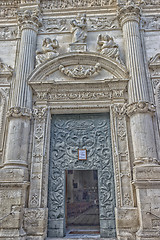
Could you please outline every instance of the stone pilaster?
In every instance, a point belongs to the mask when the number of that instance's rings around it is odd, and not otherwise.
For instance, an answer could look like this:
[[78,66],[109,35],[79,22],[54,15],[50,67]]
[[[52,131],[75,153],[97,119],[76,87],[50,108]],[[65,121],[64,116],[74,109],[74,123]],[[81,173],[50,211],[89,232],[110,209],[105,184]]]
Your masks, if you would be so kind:
[[[160,190],[158,186],[160,180],[157,173],[160,173],[160,168],[157,163],[157,155],[153,125],[153,121],[152,117],[154,113],[155,109],[154,105],[150,101],[150,100],[143,56],[139,26],[140,16],[140,11],[139,7],[129,1],[126,5],[119,10],[119,19],[122,27],[125,46],[126,64],[130,74],[130,79],[128,88],[129,100],[129,104],[127,108],[127,113],[130,118],[130,125],[132,138],[134,157],[133,181],[136,189],[140,228],[136,234],[136,239],[139,240],[159,239],[159,234],[154,225],[155,219],[157,222],[157,217],[160,213],[156,209],[156,205],[158,206],[160,202],[157,198]],[[147,170],[149,175],[146,174]]]

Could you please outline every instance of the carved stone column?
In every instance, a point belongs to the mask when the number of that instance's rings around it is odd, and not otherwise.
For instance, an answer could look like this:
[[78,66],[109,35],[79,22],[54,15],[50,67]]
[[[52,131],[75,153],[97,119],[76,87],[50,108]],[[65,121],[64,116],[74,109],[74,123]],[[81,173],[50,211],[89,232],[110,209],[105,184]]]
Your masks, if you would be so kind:
[[[129,1],[126,5],[119,10],[119,17],[122,27],[125,46],[126,62],[130,75],[130,79],[128,88],[129,102],[127,113],[130,118],[130,125],[132,138],[134,158],[134,166],[133,179],[136,187],[138,210],[139,208],[139,216],[140,228],[136,235],[137,235],[136,240],[154,239],[154,240],[159,238],[159,234],[154,225],[154,221],[158,219],[154,216],[159,214],[156,208],[160,203],[158,198],[160,191],[158,184],[160,184],[160,180],[158,172],[160,173],[160,168],[157,164],[157,153],[153,125],[153,121],[152,117],[155,111],[154,106],[150,101],[149,93],[143,56],[143,51],[141,45],[141,40],[139,27],[140,15],[140,11],[139,7]],[[148,177],[146,173],[148,170]],[[149,215],[146,213],[152,213]]]
[[12,93],[11,102],[11,107],[8,114],[9,119],[8,134],[6,147],[6,151],[5,166],[9,166],[12,165],[16,166],[27,167],[28,147],[30,128],[30,123],[32,100],[32,93],[30,88],[27,83],[27,78],[34,68],[35,57],[37,34],[39,24],[38,11],[36,10],[32,11],[26,10],[19,15],[18,20],[21,30],[21,41],[19,55],[18,63],[16,73],[16,77]]

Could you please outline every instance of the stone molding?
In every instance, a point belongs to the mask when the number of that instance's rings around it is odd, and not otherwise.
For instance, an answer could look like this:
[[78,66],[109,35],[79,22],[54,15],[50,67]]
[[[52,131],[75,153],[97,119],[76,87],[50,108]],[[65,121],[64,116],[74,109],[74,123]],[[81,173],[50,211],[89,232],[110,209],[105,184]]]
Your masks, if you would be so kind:
[[127,114],[128,116],[132,116],[133,114],[140,113],[150,113],[152,116],[155,112],[155,105],[152,103],[141,101],[140,102],[136,102],[128,105],[127,108]]
[[61,55],[60,55],[54,59],[53,59],[42,64],[35,69],[30,76],[29,81],[29,85],[30,83],[43,82],[45,78],[46,80],[49,72],[50,74],[58,70],[60,65],[67,66],[67,67],[73,65],[88,65],[88,61],[89,62],[91,66],[92,64],[94,65],[98,62],[101,66],[103,68],[112,74],[115,78],[122,79],[129,79],[128,72],[125,66],[117,62],[116,60],[98,53],[92,52],[82,52],[84,53],[79,53],[77,56],[77,53],[68,53]]
[[31,29],[37,32],[38,32],[38,28],[42,25],[41,24],[39,17],[40,13],[39,10],[33,10],[35,11],[27,10],[23,11],[25,12],[19,12],[18,15],[18,23],[21,30],[21,31],[25,29]]
[[125,6],[121,7],[118,12],[118,18],[120,22],[121,25],[123,26],[126,22],[131,21],[135,21],[139,23],[140,19],[140,9],[136,4],[135,5],[133,1],[128,1]]
[[7,115],[8,118],[14,117],[12,118],[18,118],[23,117],[31,119],[32,115],[32,113],[31,109],[23,107],[18,107],[14,106],[16,107],[12,107],[8,110]]
[[8,65],[2,62],[0,58],[0,78],[3,77],[9,78],[10,77],[13,75],[13,71],[12,67],[11,67]]

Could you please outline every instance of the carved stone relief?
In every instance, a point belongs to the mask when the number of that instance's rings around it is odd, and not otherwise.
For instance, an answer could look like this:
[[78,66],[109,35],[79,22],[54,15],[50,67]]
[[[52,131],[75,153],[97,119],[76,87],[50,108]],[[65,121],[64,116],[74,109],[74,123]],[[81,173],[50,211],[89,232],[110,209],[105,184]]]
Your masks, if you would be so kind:
[[116,184],[117,198],[117,207],[132,207],[134,206],[133,199],[132,187],[131,180],[132,182],[131,172],[130,159],[129,155],[128,142],[127,125],[126,120],[126,110],[127,112],[126,104],[116,104],[111,107],[112,111],[112,122],[113,144],[114,160],[115,168]]
[[73,78],[86,78],[90,77],[96,73],[100,73],[99,72],[101,69],[101,67],[99,63],[98,63],[94,66],[86,66],[80,65],[73,67],[65,67],[62,65],[59,66],[59,68],[60,72],[61,72],[66,75]]
[[160,17],[158,16],[154,16],[156,17],[150,17],[142,18],[141,21],[141,27],[142,29],[153,30],[160,30]]
[[73,0],[69,1],[65,0],[60,0],[62,1],[56,0],[52,1],[50,0],[46,2],[47,1],[43,0],[42,3],[42,9],[51,9],[60,8],[62,9],[69,8],[88,7],[93,7],[102,6],[100,7],[111,5],[116,3],[116,1],[114,0]]
[[106,34],[107,35],[101,35],[101,33],[98,37],[97,42],[97,46],[98,44],[97,50],[101,52],[100,53],[107,56],[108,57],[114,58],[116,60],[121,63],[122,63],[120,59],[119,49],[118,45],[114,42],[113,37],[110,36]]
[[3,27],[5,28],[0,28],[0,40],[13,39],[15,39],[17,37],[18,31],[17,27]]
[[60,54],[57,51],[58,47],[59,49],[59,44],[57,40],[55,39],[51,40],[50,38],[46,38],[43,40],[42,49],[43,50],[37,50],[36,53],[36,65],[38,65],[46,61],[54,58],[58,56]]
[[31,170],[31,184],[30,191],[29,206],[30,208],[41,207],[41,200],[42,188],[41,184],[42,178],[43,169],[44,149],[45,134],[46,124],[47,110],[48,109],[39,107],[40,108],[35,108],[33,112],[34,119],[34,126],[33,145],[32,157]]
[[10,18],[14,17],[14,19],[17,15],[17,9],[12,7],[8,8],[9,7],[5,7],[5,8],[0,6],[0,18],[4,18],[5,17]]
[[[111,29],[117,29],[119,28],[119,24],[117,20],[117,18],[115,18],[108,16],[97,17],[93,16],[94,17],[87,17],[87,31],[107,30]],[[54,33],[61,32],[70,32],[70,25],[71,19],[67,18],[58,18],[44,19],[42,22],[42,26],[40,29],[40,31],[41,33],[46,32],[50,33],[51,32],[56,32]]]
[[140,3],[143,5],[160,5],[160,0],[139,0],[139,4]]
[[[49,215],[49,229],[54,229],[54,223],[65,218],[64,202],[65,190],[64,188],[65,184],[65,169],[77,169],[85,170],[98,169],[99,187],[100,215],[100,221],[106,221],[107,226],[101,229],[105,236],[110,237],[114,237],[115,235],[114,211],[115,203],[113,172],[110,129],[109,118],[108,114],[83,114],[81,115],[62,115],[60,116],[56,115],[52,117],[51,132],[50,166],[49,175],[49,195],[48,199]],[[84,147],[87,151],[87,161],[78,161],[78,149],[83,149]],[[113,226],[112,230],[109,226]]]

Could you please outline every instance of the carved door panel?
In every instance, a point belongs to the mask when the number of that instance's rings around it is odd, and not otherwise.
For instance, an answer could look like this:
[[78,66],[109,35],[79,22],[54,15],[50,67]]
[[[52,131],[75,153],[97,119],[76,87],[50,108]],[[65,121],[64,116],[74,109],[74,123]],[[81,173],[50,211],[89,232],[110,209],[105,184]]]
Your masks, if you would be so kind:
[[[115,237],[115,216],[114,212],[115,204],[114,175],[113,170],[112,153],[110,129],[110,124],[109,113],[105,113],[101,114],[86,114],[64,115],[53,115],[52,119],[51,130],[50,160],[49,175],[48,207],[49,209],[48,234],[49,237],[62,237],[65,233],[65,170],[98,170],[99,205],[100,217],[100,229],[101,237]],[[87,149],[87,160],[83,161],[78,160],[78,149]]]

